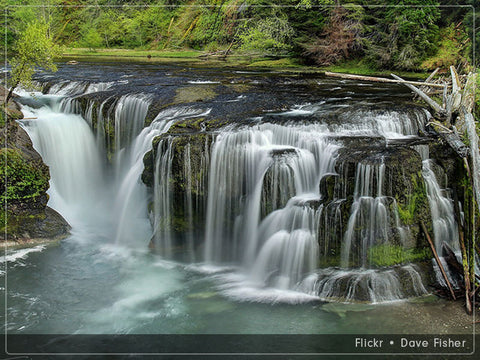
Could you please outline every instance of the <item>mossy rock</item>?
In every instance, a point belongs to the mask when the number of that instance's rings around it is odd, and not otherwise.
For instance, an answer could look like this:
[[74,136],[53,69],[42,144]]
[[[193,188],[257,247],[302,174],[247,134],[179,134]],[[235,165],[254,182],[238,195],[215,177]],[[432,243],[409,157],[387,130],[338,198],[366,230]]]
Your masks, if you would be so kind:
[[22,211],[2,213],[0,230],[6,234],[6,240],[21,242],[28,242],[35,239],[57,240],[68,235],[70,227],[60,214],[48,207],[37,211],[33,211],[29,209]]
[[49,175],[45,168],[34,166],[37,164],[26,161],[19,150],[10,148],[2,148],[0,151],[0,167],[5,170],[6,177],[0,180],[0,185],[2,189],[1,200],[9,203],[26,202],[37,202],[37,199],[44,195],[49,187]]
[[50,177],[48,168],[44,163],[41,157],[35,150],[27,133],[14,121],[9,121],[1,130],[3,136],[7,139],[5,147],[0,149],[0,167],[6,176],[0,179],[1,195],[2,201],[7,203],[0,213],[0,230],[6,234],[6,240],[28,242],[34,239],[40,239],[51,240],[67,234],[69,230],[69,225],[58,213],[46,207],[48,196],[46,192],[48,190]]
[[[172,194],[171,209],[172,218],[166,224],[171,232],[175,248],[181,248],[185,246],[188,237],[193,235],[198,246],[203,235],[206,218],[206,205],[208,186],[208,173],[209,167],[208,160],[214,136],[207,133],[178,133],[174,135],[166,133],[155,138],[152,143],[152,150],[145,155],[144,160],[145,167],[142,177],[143,182],[153,190],[156,157],[159,151],[163,154],[167,149],[166,147],[171,147],[172,155],[171,172],[169,180],[169,187]],[[188,204],[192,204],[192,209],[188,209]],[[160,144],[163,148],[159,149]]]
[[414,262],[424,261],[429,259],[433,256],[430,248],[412,249],[408,249],[399,245],[383,244],[373,246],[368,249],[368,258],[370,264],[376,267],[387,267]]
[[173,102],[176,104],[200,102],[214,99],[217,95],[215,89],[216,85],[207,84],[203,85],[197,85],[182,87],[177,89],[175,97]]

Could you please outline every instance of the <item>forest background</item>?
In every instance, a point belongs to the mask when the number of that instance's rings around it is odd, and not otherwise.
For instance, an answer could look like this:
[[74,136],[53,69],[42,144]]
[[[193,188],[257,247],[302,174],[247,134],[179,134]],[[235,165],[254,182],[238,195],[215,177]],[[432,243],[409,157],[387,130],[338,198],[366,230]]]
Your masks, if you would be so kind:
[[363,73],[385,69],[411,71],[427,71],[452,65],[462,69],[478,65],[476,54],[480,43],[479,16],[472,10],[480,5],[478,0],[453,1],[449,0],[274,0],[150,0],[132,1],[110,0],[0,0],[5,10],[5,21],[0,32],[8,52],[15,51],[15,42],[27,25],[35,21],[42,21],[47,24],[49,34],[55,42],[63,47],[65,53],[79,51],[99,52],[105,49],[134,49],[138,51],[174,51],[179,56],[198,56],[198,51],[213,53],[221,51],[252,56],[261,56],[287,66],[304,65],[330,66],[349,63]]

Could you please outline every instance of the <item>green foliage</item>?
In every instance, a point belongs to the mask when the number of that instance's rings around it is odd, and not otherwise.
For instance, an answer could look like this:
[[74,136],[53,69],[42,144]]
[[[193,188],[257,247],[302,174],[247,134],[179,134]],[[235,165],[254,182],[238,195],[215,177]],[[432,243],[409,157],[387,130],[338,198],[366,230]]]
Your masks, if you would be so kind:
[[461,61],[465,62],[468,38],[467,34],[460,28],[456,28],[453,23],[440,31],[440,40],[438,49],[435,55],[427,59],[422,63],[421,67],[427,69],[432,70],[438,67],[443,68],[448,68],[452,65],[458,65]]
[[5,126],[5,116],[6,116],[5,112],[5,108],[2,106],[0,106],[0,128]]
[[404,0],[399,2],[391,0],[388,4],[396,6],[370,9],[369,14],[369,26],[364,41],[364,47],[365,55],[372,65],[380,68],[384,67],[408,70],[413,70],[418,68],[422,60],[436,51],[436,42],[438,31],[437,20],[441,17],[437,0]]
[[391,266],[430,259],[432,255],[430,248],[416,249],[406,249],[402,246],[386,244],[382,244],[380,245],[373,246],[368,249],[368,258],[371,264],[378,267],[382,267]]
[[480,70],[477,70],[476,77],[475,94],[474,115],[476,122],[477,129],[477,133],[478,133],[480,137],[480,128],[479,130],[480,124]]
[[98,32],[96,28],[92,27],[87,27],[83,32],[83,36],[80,45],[88,48],[93,50],[99,48],[103,45],[101,36]]
[[48,24],[43,21],[38,21],[34,20],[28,24],[15,43],[14,48],[14,56],[8,59],[11,66],[11,78],[10,76],[11,91],[21,83],[26,88],[32,88],[31,78],[37,68],[41,68],[52,71],[56,71],[56,67],[54,63],[54,58],[60,55],[60,49],[53,41],[51,36],[48,31]]
[[0,168],[5,169],[6,183],[4,183],[4,179],[0,180],[0,184],[2,189],[1,201],[25,200],[34,198],[45,193],[49,186],[48,181],[49,181],[48,176],[25,160],[20,152],[16,150],[7,148],[2,148],[0,151]]
[[[237,50],[264,55],[287,55],[303,59],[306,64],[316,63],[323,66],[356,59],[365,59],[364,63],[371,69],[417,70],[446,64],[471,62],[473,55],[473,38],[475,36],[477,51],[480,45],[480,32],[473,30],[473,13],[470,8],[453,7],[443,8],[439,5],[457,5],[455,0],[350,0],[343,2],[336,0],[213,0],[192,1],[150,0],[124,2],[113,0],[80,0],[73,5],[72,1],[56,0],[24,0],[20,3],[33,6],[7,6],[20,4],[14,0],[0,0],[0,4],[7,8],[7,28],[0,31],[9,51],[30,23],[41,22],[47,25],[47,34],[59,44],[90,49],[116,48],[143,50],[162,50],[195,49],[209,52],[227,48],[233,43],[232,51]],[[479,0],[466,0],[466,4],[477,6]]]
[[304,49],[303,54],[317,64],[325,66],[331,65],[355,55],[359,51],[361,44],[361,38],[364,31],[363,18],[364,20],[364,11],[363,7],[353,4],[347,4],[344,6],[336,6],[331,10],[327,20],[327,24],[320,35],[302,45]]
[[425,188],[422,182],[420,186],[416,181],[411,181],[415,188],[412,194],[407,194],[407,201],[406,205],[402,206],[401,204],[398,204],[398,213],[402,224],[406,225],[410,225],[414,223],[418,208],[427,201],[426,197]]
[[242,50],[251,51],[258,51],[264,54],[276,55],[288,52],[292,47],[290,41],[294,33],[293,28],[289,25],[288,20],[284,17],[268,17],[270,18],[260,19],[253,24],[248,24],[245,28],[242,34],[239,35]]

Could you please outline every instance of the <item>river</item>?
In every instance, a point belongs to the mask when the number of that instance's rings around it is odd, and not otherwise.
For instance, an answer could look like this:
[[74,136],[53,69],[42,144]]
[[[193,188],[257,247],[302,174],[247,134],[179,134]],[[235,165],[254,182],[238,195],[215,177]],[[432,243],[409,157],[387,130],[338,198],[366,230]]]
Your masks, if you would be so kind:
[[[428,147],[420,135],[429,113],[410,103],[411,95],[400,86],[332,80],[313,74],[125,63],[82,63],[72,66],[62,65],[57,73],[36,75],[44,94],[21,93],[24,115],[38,118],[21,122],[52,173],[49,205],[63,215],[72,227],[71,235],[60,242],[7,251],[4,261],[5,297],[1,297],[8,334],[472,334],[472,324],[459,305],[433,296],[430,278],[415,263],[383,267],[372,263],[371,247],[382,245],[411,247],[412,229],[400,221],[392,181],[396,170],[391,170],[398,150],[409,148],[424,179],[436,238],[449,242],[454,251],[458,249],[451,202],[430,168]],[[151,150],[153,138],[163,135],[152,155],[152,189],[141,182],[145,154]],[[194,140],[176,150],[176,140],[206,134],[199,149]],[[321,187],[322,179],[333,178],[333,194]],[[199,120],[203,122],[200,127],[183,134],[185,126]],[[177,172],[183,172],[182,193],[178,195]],[[356,179],[352,186],[339,180],[342,176]],[[183,230],[175,223],[180,207]],[[340,164],[350,164],[350,170],[342,174]],[[107,124],[113,124],[113,134],[106,134]],[[349,199],[347,211],[340,205]]]

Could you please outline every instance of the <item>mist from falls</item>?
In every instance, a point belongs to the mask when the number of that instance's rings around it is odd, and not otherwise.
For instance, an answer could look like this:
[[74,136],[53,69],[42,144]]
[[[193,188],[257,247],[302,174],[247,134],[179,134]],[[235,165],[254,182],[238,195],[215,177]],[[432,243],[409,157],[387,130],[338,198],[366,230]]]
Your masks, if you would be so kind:
[[[154,97],[147,94],[135,93],[81,104],[75,96],[110,89],[111,83],[70,82],[50,86],[47,105],[37,108],[24,106],[25,117],[37,117],[35,121],[23,119],[22,123],[51,172],[50,206],[62,214],[76,231],[95,231],[123,246],[142,248],[151,243],[164,259],[177,259],[179,235],[175,229],[174,201],[182,201],[185,211],[181,220],[191,231],[183,235],[182,260],[189,262],[195,271],[216,274],[223,295],[242,301],[299,302],[315,299],[380,302],[398,300],[427,293],[420,271],[412,264],[380,269],[372,265],[368,256],[370,248],[383,245],[406,246],[410,233],[400,222],[397,202],[386,190],[385,159],[381,156],[357,162],[352,202],[347,215],[342,207],[349,195],[336,166],[340,150],[349,146],[343,138],[370,137],[386,143],[415,137],[426,121],[425,111],[417,110],[411,117],[396,111],[346,111],[338,123],[322,123],[321,117],[314,122],[273,122],[268,116],[301,118],[316,115],[322,104],[305,104],[284,112],[268,115],[257,125],[226,126],[206,140],[201,155],[205,179],[192,178],[192,147],[188,143],[179,154],[175,149],[175,136],[162,136],[155,146],[153,191],[149,191],[141,179],[145,156],[157,136],[167,133],[173,124],[188,119],[206,117],[211,110],[205,106],[173,106],[160,111],[147,127],[144,122]],[[423,172],[437,245],[445,241],[456,250],[458,239],[451,200],[440,187],[427,159],[423,159]],[[173,191],[173,163],[182,157],[184,179],[183,192],[180,196]],[[205,230],[201,235],[193,229],[196,215],[205,213]],[[335,182],[335,196],[326,192],[324,184],[331,179]],[[337,259],[328,266],[319,266],[319,259],[331,257]],[[347,228],[340,228],[341,219],[348,216]],[[193,195],[206,193],[203,202]],[[332,255],[334,248],[341,250]]]

